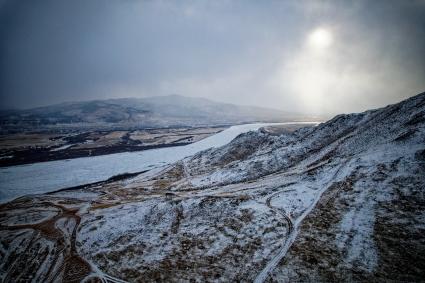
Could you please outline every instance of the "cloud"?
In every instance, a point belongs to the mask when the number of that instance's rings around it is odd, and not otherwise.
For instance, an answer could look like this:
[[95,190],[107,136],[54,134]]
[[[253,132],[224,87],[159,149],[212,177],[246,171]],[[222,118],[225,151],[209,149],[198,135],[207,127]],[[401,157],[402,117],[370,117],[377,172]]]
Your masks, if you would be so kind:
[[[338,1],[181,1],[64,1],[60,0],[18,1],[11,0],[0,6],[0,38],[4,44],[0,48],[0,97],[2,107],[29,107],[73,100],[134,96],[150,96],[176,93],[184,95],[205,97],[226,102],[259,105],[293,111],[326,114],[356,111],[391,103],[424,90],[425,69],[423,62],[425,51],[425,7],[422,1],[355,1],[350,3]],[[309,48],[308,41],[314,31],[322,27],[332,31],[331,46],[320,55]]]

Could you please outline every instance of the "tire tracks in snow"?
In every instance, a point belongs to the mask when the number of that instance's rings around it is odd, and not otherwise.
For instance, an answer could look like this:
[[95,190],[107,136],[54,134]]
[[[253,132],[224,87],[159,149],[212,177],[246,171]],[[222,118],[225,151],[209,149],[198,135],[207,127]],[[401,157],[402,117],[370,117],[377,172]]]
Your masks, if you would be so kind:
[[267,278],[269,274],[278,264],[284,257],[294,242],[298,234],[300,225],[305,218],[316,206],[320,199],[322,195],[329,187],[333,183],[340,172],[342,168],[346,166],[351,159],[351,158],[346,160],[341,164],[333,175],[330,179],[317,194],[314,199],[311,205],[294,221],[287,214],[283,213],[277,208],[271,205],[271,199],[276,195],[280,193],[284,193],[284,191],[278,192],[270,196],[266,201],[266,203],[269,208],[283,216],[288,222],[289,228],[288,235],[279,251],[266,265],[260,272],[256,277],[253,282],[256,283],[263,283]]
[[254,283],[260,283],[264,282],[268,275],[270,271],[274,268],[287,252],[287,244],[289,240],[294,233],[294,223],[292,219],[282,208],[280,209],[271,205],[271,200],[277,195],[285,192],[286,191],[281,191],[275,193],[268,197],[266,201],[266,205],[275,213],[282,216],[286,221],[288,225],[288,230],[284,240],[282,248],[279,251],[266,265],[263,269],[257,276],[254,281]]

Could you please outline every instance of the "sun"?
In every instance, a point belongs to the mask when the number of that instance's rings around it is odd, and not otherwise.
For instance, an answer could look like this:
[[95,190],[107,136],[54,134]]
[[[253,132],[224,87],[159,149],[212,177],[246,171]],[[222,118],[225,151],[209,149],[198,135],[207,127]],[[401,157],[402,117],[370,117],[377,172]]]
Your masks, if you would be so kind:
[[308,37],[308,45],[315,49],[323,49],[327,48],[331,46],[333,42],[333,37],[331,31],[325,28],[317,28],[310,33]]

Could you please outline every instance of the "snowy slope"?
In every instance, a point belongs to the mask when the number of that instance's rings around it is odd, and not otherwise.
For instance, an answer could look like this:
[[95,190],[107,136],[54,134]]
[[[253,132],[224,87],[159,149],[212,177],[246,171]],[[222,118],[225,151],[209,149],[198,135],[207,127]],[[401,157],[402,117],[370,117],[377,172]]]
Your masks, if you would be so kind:
[[[227,145],[203,151],[172,164],[149,171],[132,178],[79,190],[19,199],[2,208],[0,222],[4,250],[0,267],[2,278],[12,279],[14,270],[7,264],[15,259],[13,252],[28,255],[19,257],[18,264],[34,264],[40,278],[50,278],[58,270],[65,270],[62,278],[67,278],[66,268],[81,271],[78,278],[96,277],[106,281],[157,282],[205,281],[212,282],[242,281],[247,282],[328,282],[339,281],[352,282],[423,281],[425,266],[425,245],[422,238],[425,233],[425,92],[398,104],[358,114],[342,115],[320,125],[275,136],[264,130],[242,134]],[[54,223],[49,216],[58,209],[62,209],[61,219],[69,219],[68,226],[60,222],[63,231],[74,227],[75,237],[69,236],[70,232],[58,233],[58,238],[75,244],[75,249],[60,249],[59,241],[47,236],[45,227]],[[62,266],[48,259],[41,263],[29,250],[23,251],[21,246],[30,246],[36,251],[45,250],[64,258]],[[11,217],[27,211],[30,206],[43,211],[33,211],[25,217]],[[78,264],[66,260],[68,255],[78,256]],[[30,228],[40,232],[40,238],[33,239]],[[73,208],[74,214],[61,207]],[[32,274],[28,269],[22,276]]]

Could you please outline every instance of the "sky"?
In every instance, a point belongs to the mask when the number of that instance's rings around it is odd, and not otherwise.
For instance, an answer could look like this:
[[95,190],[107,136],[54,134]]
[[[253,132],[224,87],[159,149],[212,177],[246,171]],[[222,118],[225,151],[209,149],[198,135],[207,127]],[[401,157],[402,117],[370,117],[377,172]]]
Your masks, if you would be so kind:
[[286,111],[322,115],[355,112],[387,105],[425,91],[425,0],[317,1],[233,1],[229,0],[201,1],[65,0],[0,0],[0,108],[27,108],[69,101],[130,97],[142,97],[175,94],[207,98],[222,102],[269,107]]

